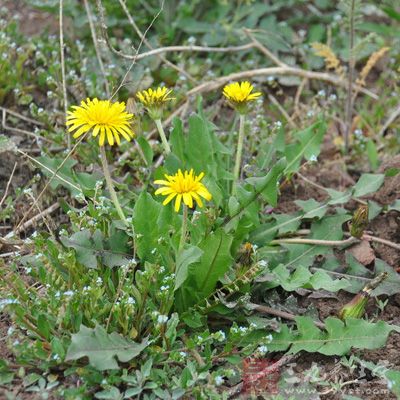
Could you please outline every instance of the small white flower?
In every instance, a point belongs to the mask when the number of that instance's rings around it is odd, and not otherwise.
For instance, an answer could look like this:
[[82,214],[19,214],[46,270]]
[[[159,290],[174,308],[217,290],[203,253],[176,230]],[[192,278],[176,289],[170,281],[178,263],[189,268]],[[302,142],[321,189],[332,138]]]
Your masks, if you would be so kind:
[[268,334],[270,335],[266,336],[266,339],[269,341],[267,342],[272,342],[273,339],[272,334]]
[[263,345],[264,346],[260,346],[258,349],[258,352],[263,355],[268,351],[268,350],[267,346]]
[[162,273],[166,272],[165,271],[165,267],[163,266],[162,266],[159,268],[159,272]]
[[57,361],[61,359],[59,355],[57,354],[58,353],[54,354],[52,358],[53,358],[53,360]]
[[311,110],[307,112],[307,117],[311,118],[312,117],[314,116],[314,112],[315,111]]
[[280,121],[275,121],[274,123],[274,127],[279,129],[280,128],[282,127],[282,122]]
[[183,358],[185,358],[187,355],[187,353],[183,351],[182,351],[178,353],[180,354],[179,355]]
[[356,129],[354,132],[354,133],[358,138],[363,136],[363,133],[361,129]]
[[266,260],[261,260],[260,259],[259,264],[261,267],[266,267],[268,264]]
[[318,97],[325,97],[326,95],[326,94],[325,90],[321,90],[317,93]]
[[168,316],[164,315],[158,315],[157,319],[157,323],[160,324],[165,324],[168,320]]
[[12,327],[9,327],[7,331],[7,335],[10,336],[14,333],[15,329],[15,328],[11,326]]
[[128,297],[127,302],[127,304],[131,304],[131,305],[135,304],[135,299],[132,297]]
[[223,377],[222,377],[218,375],[218,376],[215,377],[215,382],[216,386],[219,386],[224,382]]
[[224,331],[221,330],[215,333],[217,340],[221,342],[226,340],[226,336]]
[[311,156],[309,160],[311,162],[317,162],[317,156],[315,155],[311,155]]
[[331,101],[336,101],[337,99],[337,95],[336,94],[332,94],[327,98]]
[[74,291],[73,290],[69,290],[64,292],[64,296],[69,296],[67,297],[72,296],[74,295]]

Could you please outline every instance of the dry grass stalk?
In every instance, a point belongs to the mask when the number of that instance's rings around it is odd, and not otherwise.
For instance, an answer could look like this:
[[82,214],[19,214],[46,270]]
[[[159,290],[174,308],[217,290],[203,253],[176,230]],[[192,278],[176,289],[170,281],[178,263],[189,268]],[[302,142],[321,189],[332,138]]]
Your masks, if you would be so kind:
[[315,52],[315,54],[323,58],[324,58],[325,62],[326,68],[334,70],[341,78],[344,78],[344,70],[339,59],[337,57],[332,49],[328,45],[316,42],[311,44]]
[[383,56],[388,52],[390,48],[388,47],[384,47],[379,50],[373,53],[372,53],[367,62],[360,73],[359,77],[356,81],[357,84],[361,86],[365,86],[366,84],[366,79],[372,69]]

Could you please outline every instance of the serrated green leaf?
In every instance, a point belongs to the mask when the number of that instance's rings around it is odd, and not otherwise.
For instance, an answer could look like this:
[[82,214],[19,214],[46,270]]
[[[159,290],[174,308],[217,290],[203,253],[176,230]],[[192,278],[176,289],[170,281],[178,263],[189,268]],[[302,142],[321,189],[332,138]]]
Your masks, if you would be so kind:
[[305,201],[301,200],[296,200],[295,202],[305,213],[302,218],[316,218],[320,219],[321,218],[325,215],[327,211],[327,207],[321,208],[321,203],[318,202],[314,199],[310,199]]
[[219,229],[207,236],[198,246],[203,252],[200,262],[192,264],[190,267],[190,273],[196,281],[199,292],[204,296],[209,295],[215,288],[217,282],[226,272],[232,263],[233,259],[230,252],[233,237],[225,233],[223,229]]
[[186,279],[188,275],[188,266],[198,261],[203,254],[203,250],[196,246],[188,246],[178,255],[176,263],[176,275],[174,291],[176,291],[183,284]]
[[153,160],[154,153],[150,145],[144,136],[140,136],[136,139],[143,153],[147,165],[151,165]]
[[273,340],[267,347],[272,351],[284,350],[290,346],[289,353],[296,353],[300,351],[317,352],[326,355],[337,355],[341,356],[349,353],[352,348],[363,349],[375,349],[384,346],[390,332],[395,331],[400,332],[400,327],[394,325],[390,325],[383,321],[372,323],[362,319],[347,318],[344,322],[337,318],[329,317],[325,320],[325,324],[326,330],[321,330],[315,326],[315,324],[311,317],[300,316],[295,318],[297,325],[297,330],[291,331],[287,330],[278,334],[272,334]]
[[380,188],[384,181],[385,175],[383,174],[363,174],[358,181],[354,187],[353,196],[360,197],[370,193],[374,192]]
[[295,133],[294,137],[301,143],[299,144],[294,144],[286,147],[285,152],[288,164],[284,172],[287,175],[296,171],[303,157],[307,160],[314,156],[318,156],[320,152],[320,148],[326,129],[326,125],[324,121],[320,120],[302,131]]
[[276,206],[277,202],[278,184],[280,178],[286,166],[286,159],[280,159],[264,177],[258,177],[248,178],[247,181],[254,186],[256,191],[261,193],[261,194],[266,201],[273,206]]
[[127,362],[140,354],[143,349],[147,347],[148,343],[148,339],[144,339],[141,343],[136,343],[114,332],[109,335],[104,328],[98,325],[93,329],[82,325],[78,334],[73,334],[71,338],[71,343],[68,349],[66,357],[66,361],[78,360],[83,357],[88,357],[90,365],[99,370],[115,369],[119,368],[117,361],[123,362]]

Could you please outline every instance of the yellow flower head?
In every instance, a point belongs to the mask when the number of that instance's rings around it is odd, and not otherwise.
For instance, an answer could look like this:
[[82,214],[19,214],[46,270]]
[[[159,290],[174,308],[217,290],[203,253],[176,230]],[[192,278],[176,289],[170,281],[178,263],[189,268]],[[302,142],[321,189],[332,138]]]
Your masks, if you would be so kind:
[[263,94],[261,92],[257,92],[251,93],[253,90],[253,86],[247,81],[242,82],[236,82],[226,85],[223,90],[223,95],[227,98],[231,105],[235,108],[241,113],[247,113],[247,105],[249,101],[255,100]]
[[131,128],[130,123],[134,115],[127,112],[124,102],[118,102],[112,103],[108,100],[99,100],[95,98],[91,101],[88,97],[86,101],[81,101],[81,106],[72,106],[73,111],[68,111],[66,124],[69,132],[75,131],[72,137],[77,138],[83,134],[92,130],[93,137],[99,136],[99,145],[104,146],[106,138],[111,147],[115,143],[120,145],[120,134],[128,141],[135,136]]
[[147,109],[151,118],[154,119],[160,119],[162,116],[162,110],[164,103],[175,99],[168,96],[172,93],[172,89],[168,89],[165,87],[159,87],[155,90],[150,88],[137,93],[136,95],[139,100]]
[[200,197],[202,197],[208,201],[212,200],[212,196],[206,187],[200,182],[204,175],[203,171],[200,175],[195,176],[192,168],[189,173],[187,170],[183,174],[180,168],[175,175],[165,175],[167,180],[157,180],[153,183],[164,186],[156,190],[155,194],[167,196],[162,205],[166,205],[176,197],[175,204],[175,212],[179,211],[182,199],[183,199],[184,204],[193,209],[193,199],[196,201],[199,207],[204,207]]

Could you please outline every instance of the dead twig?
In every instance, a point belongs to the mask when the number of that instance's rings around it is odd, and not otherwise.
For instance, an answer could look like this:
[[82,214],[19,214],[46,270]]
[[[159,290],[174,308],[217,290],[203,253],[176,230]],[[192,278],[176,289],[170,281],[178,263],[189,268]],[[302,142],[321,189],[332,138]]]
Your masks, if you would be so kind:
[[384,133],[389,127],[400,115],[400,106],[399,104],[398,108],[393,111],[384,124],[380,130],[378,134],[378,137],[382,137],[384,134]]
[[[137,25],[134,19],[128,9],[124,0],[118,0],[125,13],[131,25],[145,45],[151,50],[155,50],[154,49],[151,44],[145,37]],[[187,72],[182,68],[171,62],[167,59],[161,54],[157,55],[160,60],[183,75],[187,78],[193,83],[196,83],[196,80]]]
[[120,56],[126,59],[138,61],[147,57],[156,56],[162,53],[173,52],[196,52],[217,53],[221,53],[238,52],[250,49],[254,47],[254,43],[248,43],[243,45],[237,46],[219,47],[215,47],[192,45],[179,45],[162,47],[138,54],[137,56],[133,55],[126,54],[119,51],[114,48],[114,52]]
[[268,98],[279,110],[283,116],[287,121],[292,128],[296,129],[297,127],[296,123],[295,123],[291,117],[281,105],[279,102],[273,95],[269,94],[268,93]]
[[[346,81],[335,75],[329,73],[309,71],[294,67],[271,67],[267,68],[262,68],[250,70],[229,74],[229,75],[205,82],[195,87],[188,92],[187,95],[191,96],[215,90],[219,88],[230,81],[234,81],[253,78],[259,76],[298,76],[303,78],[320,80],[336,86],[346,87]],[[363,93],[374,99],[379,99],[379,96],[369,90],[360,87],[359,90]]]
[[[75,150],[77,147],[82,141],[86,136],[87,135],[82,135],[78,140],[73,147],[54,172],[52,172],[52,175],[47,182],[42,190],[39,194],[35,201],[24,216],[23,217],[17,226],[14,232],[18,232],[23,223],[26,219],[27,217],[36,205],[45,192],[55,176],[57,176],[58,173]],[[25,153],[23,153],[26,156],[30,159],[35,160],[36,162],[36,160]],[[16,150],[20,153],[22,153],[20,150]],[[78,191],[81,191],[80,187]]]
[[6,117],[7,113],[12,114],[10,111],[4,108],[0,108],[2,111],[2,126],[3,128],[12,132],[24,134],[24,135],[32,137],[38,140],[44,141],[49,143],[53,143],[55,142],[49,139],[38,135],[32,132],[22,129],[9,126],[6,123]]
[[269,49],[264,46],[256,39],[252,33],[253,31],[249,29],[244,28],[243,30],[244,32],[249,38],[254,47],[256,48],[271,60],[272,62],[278,66],[283,67],[288,67],[288,65],[280,60],[280,59],[273,54]]
[[5,191],[3,196],[0,202],[0,207],[2,206],[4,202],[7,197],[9,188],[15,172],[17,166],[17,162],[15,162],[14,166],[9,179],[6,185]]
[[32,124],[40,126],[44,126],[46,125],[42,122],[32,119],[21,114],[17,112],[4,107],[0,107],[0,110],[16,117]]
[[98,41],[96,32],[95,27],[93,21],[93,17],[88,0],[84,0],[84,4],[86,12],[88,19],[90,29],[93,43],[95,49],[96,55],[102,75],[106,92],[108,97],[110,94],[110,90],[103,62],[101,57],[101,53],[98,45]]
[[[61,72],[62,82],[63,99],[64,111],[64,118],[68,117],[67,116],[68,104],[67,96],[66,81],[65,62],[64,55],[64,51],[65,43],[64,45],[63,24],[63,0],[59,0],[59,31],[60,53]],[[67,142],[69,148],[71,144],[70,137],[71,136],[67,135]]]
[[[272,308],[267,306],[250,303],[249,305],[249,309],[257,311],[261,313],[272,315],[288,320],[295,321],[296,315],[283,311]],[[318,328],[325,329],[325,324],[319,321],[313,321],[314,323]]]
[[32,226],[43,218],[52,213],[60,207],[60,204],[57,202],[55,203],[49,207],[22,224],[19,224],[18,226],[13,232],[14,235],[18,234],[24,231]]

